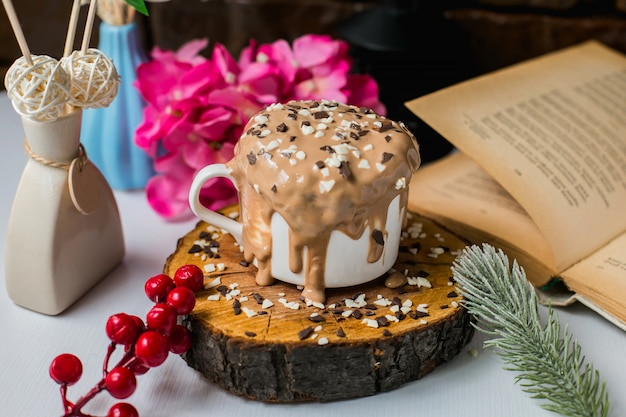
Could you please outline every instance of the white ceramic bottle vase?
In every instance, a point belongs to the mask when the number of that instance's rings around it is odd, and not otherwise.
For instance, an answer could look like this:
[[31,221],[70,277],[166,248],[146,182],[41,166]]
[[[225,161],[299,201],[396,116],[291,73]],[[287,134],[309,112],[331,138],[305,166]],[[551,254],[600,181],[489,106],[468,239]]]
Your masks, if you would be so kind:
[[80,145],[81,111],[77,110],[53,122],[38,122],[23,118],[23,125],[26,135],[26,147],[30,157],[24,169],[14,200],[7,230],[5,261],[5,275],[8,294],[15,303],[31,310],[50,315],[59,314],[71,305],[117,265],[121,262],[125,251],[120,217],[112,191],[101,173],[87,158]]

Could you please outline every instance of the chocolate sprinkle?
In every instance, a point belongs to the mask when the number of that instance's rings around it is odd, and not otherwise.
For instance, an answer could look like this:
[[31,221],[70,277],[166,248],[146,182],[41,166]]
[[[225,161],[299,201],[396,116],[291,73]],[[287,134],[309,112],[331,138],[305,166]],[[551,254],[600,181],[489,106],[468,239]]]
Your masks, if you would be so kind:
[[372,233],[372,237],[375,242],[380,245],[384,245],[384,239],[383,234],[380,230],[376,229],[374,229],[374,231]]
[[392,128],[393,126],[393,124],[389,121],[384,121],[383,120],[382,125],[379,130],[379,132],[383,132],[388,130]]
[[299,340],[303,340],[309,337],[314,331],[313,327],[312,326],[308,326],[310,327],[305,328],[298,332],[298,336]]
[[251,151],[247,156],[248,161],[250,165],[254,165],[256,163],[257,159],[253,152]]
[[356,319],[360,319],[362,316],[362,312],[359,310],[354,310],[352,314],[352,318],[353,317]]
[[449,298],[453,298],[458,297],[458,294],[454,291],[452,291],[447,294],[448,299]]
[[328,118],[329,116],[329,114],[325,111],[318,111],[314,113],[313,112],[314,119],[321,119]]
[[384,152],[383,151],[382,158],[381,162],[384,163],[388,162],[394,155],[392,153]]
[[315,315],[313,316],[309,316],[308,319],[312,322],[316,323],[320,323],[325,322],[325,320],[323,316],[319,315]]
[[240,260],[239,264],[242,266],[247,267],[251,264],[250,263],[244,259]]
[[277,192],[277,188],[276,184],[274,184],[271,189],[271,191],[275,193]]
[[408,314],[410,318],[416,319],[426,317],[430,316],[429,315],[429,313],[421,312],[423,311],[419,311],[415,310],[417,311],[412,311]]
[[341,327],[336,331],[335,335],[342,338],[346,337],[346,335],[342,328]]
[[384,329],[382,333],[384,337],[385,336],[388,337],[392,335],[390,331],[388,329]]
[[245,335],[249,337],[256,337],[256,333],[255,333],[251,331],[245,331]]
[[328,145],[323,145],[325,146],[320,147],[320,150],[326,151],[331,154],[334,154],[335,152],[335,151],[332,147]]
[[195,244],[191,246],[191,247],[188,251],[189,254],[197,253],[202,252],[203,249],[202,248],[200,245]]
[[391,135],[386,135],[384,138],[387,143],[389,143],[391,141],[392,137]]
[[353,175],[349,166],[349,162],[345,161],[341,161],[339,167],[338,167],[340,175],[345,179],[349,179]]
[[380,316],[376,318],[377,324],[378,322],[379,327],[385,327],[389,325],[389,323],[388,319],[384,316]]
[[323,161],[319,160],[320,161],[315,162],[315,166],[316,165],[318,169],[323,169],[325,167],[325,163]]
[[252,294],[252,296],[259,305],[263,303],[264,299],[264,297],[258,293],[256,293],[256,292]]
[[280,123],[280,124],[276,126],[276,130],[281,133],[283,133],[287,131],[288,130],[288,126],[284,123]]
[[240,300],[234,300],[232,304],[233,310],[234,310],[234,314],[237,315],[241,314],[242,310],[241,309],[241,305],[239,301]]

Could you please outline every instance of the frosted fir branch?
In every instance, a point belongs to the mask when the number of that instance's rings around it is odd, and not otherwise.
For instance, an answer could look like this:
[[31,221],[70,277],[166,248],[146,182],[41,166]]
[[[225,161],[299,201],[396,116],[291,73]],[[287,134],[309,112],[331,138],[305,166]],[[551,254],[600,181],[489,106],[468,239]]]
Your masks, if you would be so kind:
[[476,319],[475,328],[493,337],[484,344],[497,348],[497,352],[504,360],[506,370],[517,372],[515,380],[533,398],[542,400],[541,408],[569,417],[607,417],[609,409],[609,397],[604,382],[590,364],[586,363],[579,344],[566,327],[562,332],[556,313],[549,307],[546,325],[542,325],[539,315],[537,298],[533,287],[527,280],[524,270],[514,260],[511,268],[506,254],[484,243],[481,247],[475,245],[465,248],[452,267],[453,276],[458,284],[460,293],[464,298],[462,304]]

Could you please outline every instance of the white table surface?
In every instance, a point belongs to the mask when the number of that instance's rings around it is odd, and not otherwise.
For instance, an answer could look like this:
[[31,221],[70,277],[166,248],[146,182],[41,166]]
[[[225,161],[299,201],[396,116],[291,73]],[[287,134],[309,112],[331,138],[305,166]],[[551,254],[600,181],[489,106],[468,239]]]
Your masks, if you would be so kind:
[[[23,132],[20,121],[4,93],[0,93],[0,257],[2,282],[0,288],[0,417],[42,417],[63,415],[58,387],[48,376],[48,364],[58,354],[65,352],[76,354],[83,361],[83,379],[69,389],[69,399],[76,400],[100,379],[102,362],[108,342],[103,326],[110,314],[122,312],[144,316],[151,304],[143,294],[143,283],[148,277],[160,272],[168,255],[174,251],[177,239],[192,229],[195,220],[178,223],[168,223],[156,215],[148,206],[143,192],[115,192],[123,224],[127,251],[123,264],[60,316],[45,316],[17,306],[9,299],[4,283],[4,252],[6,229],[13,197],[27,157],[23,150]],[[239,398],[214,386],[186,364],[180,357],[171,354],[163,365],[138,378],[138,390],[127,400],[135,405],[142,417],[199,416],[271,416],[275,417],[322,416],[497,416],[555,416],[544,410],[514,383],[514,373],[502,369],[502,359],[491,349],[483,349],[484,335],[477,333],[467,347],[455,358],[421,379],[389,392],[370,397],[329,403],[285,404],[268,404]],[[607,384],[611,399],[611,417],[626,417],[626,333],[581,305],[558,310],[559,320],[568,327],[579,341],[588,360],[593,363]],[[106,393],[102,393],[84,411],[104,416],[114,400]],[[477,349],[478,355],[469,355],[469,349]]]

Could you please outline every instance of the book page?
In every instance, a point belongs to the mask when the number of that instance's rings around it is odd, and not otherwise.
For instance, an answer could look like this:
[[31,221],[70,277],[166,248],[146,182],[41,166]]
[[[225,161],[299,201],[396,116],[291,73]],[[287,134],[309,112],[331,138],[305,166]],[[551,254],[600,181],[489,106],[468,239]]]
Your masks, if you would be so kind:
[[622,325],[626,327],[626,235],[621,235],[599,251],[571,267],[562,274],[563,279],[569,287],[589,300],[594,304],[602,307],[607,313],[620,319]]
[[408,108],[481,166],[503,186],[524,208],[542,232],[552,249],[558,270],[562,270],[601,247],[626,229],[626,113],[626,57],[596,42],[590,42],[557,52],[438,91],[407,103]]
[[551,251],[545,238],[531,218],[506,190],[475,162],[463,154],[458,152],[420,168],[410,182],[408,209],[439,221],[445,227],[477,244],[487,242],[505,250],[515,248],[515,252],[508,255],[519,257],[521,252],[526,254],[522,258],[532,257],[534,262],[539,262],[551,271],[546,271],[540,276],[528,277],[538,285],[544,284],[553,275],[557,273]]

